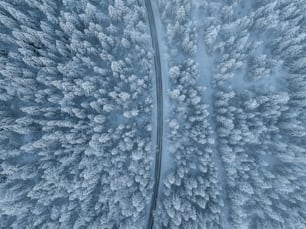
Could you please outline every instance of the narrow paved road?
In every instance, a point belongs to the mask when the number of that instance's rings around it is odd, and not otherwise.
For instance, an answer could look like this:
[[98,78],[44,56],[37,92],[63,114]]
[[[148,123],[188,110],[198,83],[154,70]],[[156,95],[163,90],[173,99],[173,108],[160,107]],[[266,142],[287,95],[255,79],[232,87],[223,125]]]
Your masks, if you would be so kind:
[[153,213],[156,208],[160,179],[161,165],[162,154],[163,132],[163,93],[162,76],[160,56],[160,52],[158,40],[155,20],[151,3],[151,0],[145,0],[145,4],[148,16],[148,19],[153,47],[154,51],[154,63],[156,78],[156,96],[157,102],[156,106],[157,112],[157,125],[156,123],[157,131],[157,136],[156,138],[157,142],[155,163],[154,178],[154,184],[149,215],[148,224],[147,228],[152,229],[154,221]]

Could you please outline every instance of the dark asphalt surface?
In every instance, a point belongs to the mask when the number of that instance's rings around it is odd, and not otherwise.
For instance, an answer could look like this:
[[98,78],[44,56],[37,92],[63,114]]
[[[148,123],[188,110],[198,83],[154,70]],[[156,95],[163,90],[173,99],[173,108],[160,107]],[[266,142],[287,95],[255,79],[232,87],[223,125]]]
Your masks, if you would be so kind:
[[151,203],[147,229],[153,229],[154,218],[153,215],[154,211],[156,208],[158,193],[160,180],[161,164],[162,155],[163,133],[163,89],[161,67],[160,52],[157,33],[155,20],[152,7],[151,0],[145,0],[145,4],[147,11],[150,30],[153,48],[154,50],[154,64],[156,76],[156,85],[157,107],[157,138],[156,146],[157,144],[156,151],[155,165],[154,176],[154,182],[153,193]]

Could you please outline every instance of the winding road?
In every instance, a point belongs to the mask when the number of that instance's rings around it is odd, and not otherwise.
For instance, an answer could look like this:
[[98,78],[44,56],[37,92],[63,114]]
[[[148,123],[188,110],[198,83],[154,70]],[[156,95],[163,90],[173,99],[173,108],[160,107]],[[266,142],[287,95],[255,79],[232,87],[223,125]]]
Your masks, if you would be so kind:
[[152,44],[154,51],[154,63],[156,79],[156,96],[157,102],[156,106],[157,112],[157,125],[156,123],[157,130],[156,135],[157,133],[156,140],[156,152],[154,176],[154,182],[153,193],[150,207],[148,223],[147,228],[152,229],[154,221],[153,213],[156,208],[159,186],[160,181],[161,165],[162,154],[163,142],[163,91],[162,76],[161,65],[159,44],[158,39],[156,25],[152,7],[151,0],[145,0],[145,6],[147,11],[150,30],[152,42]]

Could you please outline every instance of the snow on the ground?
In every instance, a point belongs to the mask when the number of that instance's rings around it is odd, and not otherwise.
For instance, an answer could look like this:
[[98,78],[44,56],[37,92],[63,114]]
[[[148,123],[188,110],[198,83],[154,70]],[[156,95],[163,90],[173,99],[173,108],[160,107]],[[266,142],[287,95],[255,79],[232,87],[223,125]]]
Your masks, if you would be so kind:
[[212,159],[214,162],[221,187],[221,197],[224,204],[223,208],[221,210],[221,220],[223,228],[229,229],[233,228],[229,222],[229,205],[227,200],[226,187],[226,177],[224,168],[223,163],[217,148],[217,143],[218,143],[216,131],[215,130],[216,128],[214,120],[213,96],[214,90],[212,82],[213,76],[212,68],[213,64],[213,55],[209,56],[206,50],[204,42],[204,32],[201,19],[201,14],[199,8],[200,4],[199,1],[195,1],[193,13],[193,18],[196,25],[197,33],[197,51],[195,59],[198,64],[199,68],[199,78],[198,80],[201,86],[205,88],[203,95],[203,99],[205,104],[207,104],[207,108],[210,115],[209,116],[210,126],[212,127],[213,133],[212,131],[214,143],[212,146],[213,153],[212,154]]
[[[164,123],[163,130],[163,147],[162,154],[161,171],[161,175],[160,179],[163,180],[163,176],[168,169],[173,163],[170,155],[169,155],[167,136],[168,131],[167,118],[170,111],[171,107],[168,97],[169,79],[168,74],[169,76],[169,71],[168,62],[169,58],[168,49],[165,43],[165,39],[166,37],[164,29],[161,20],[161,16],[159,12],[158,5],[158,1],[151,1],[152,5],[153,12],[155,17],[156,28],[158,36],[159,45],[162,75],[163,91],[163,114],[164,118],[163,125]],[[154,90],[156,93],[156,84],[154,84],[153,92]],[[157,120],[155,116],[153,120]],[[154,99],[156,100],[156,95]],[[153,103],[156,104],[156,101]]]

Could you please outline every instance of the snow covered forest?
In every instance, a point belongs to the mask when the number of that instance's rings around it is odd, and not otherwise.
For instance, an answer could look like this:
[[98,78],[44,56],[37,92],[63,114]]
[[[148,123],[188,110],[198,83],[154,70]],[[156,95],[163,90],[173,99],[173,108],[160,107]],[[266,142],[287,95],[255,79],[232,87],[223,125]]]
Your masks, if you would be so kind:
[[0,0],[0,229],[306,229],[306,0]]

